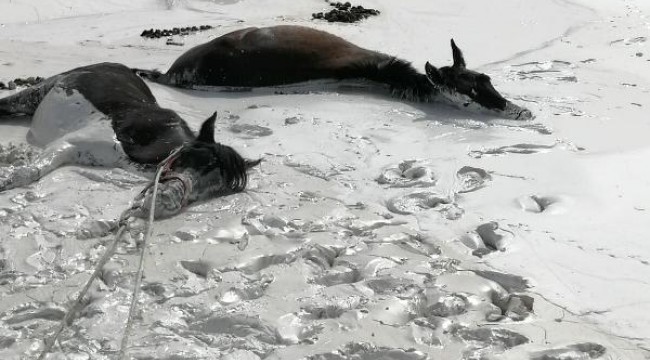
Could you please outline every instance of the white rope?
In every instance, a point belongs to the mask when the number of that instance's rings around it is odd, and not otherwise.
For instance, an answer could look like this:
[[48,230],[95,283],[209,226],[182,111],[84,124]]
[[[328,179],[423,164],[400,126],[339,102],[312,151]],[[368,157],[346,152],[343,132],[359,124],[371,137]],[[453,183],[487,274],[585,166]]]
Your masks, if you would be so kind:
[[[165,167],[164,165],[163,165],[158,168],[154,182],[148,221],[146,225],[144,238],[142,244],[142,249],[139,260],[138,269],[134,286],[127,322],[124,330],[118,359],[121,360],[126,359],[128,340],[132,326],[133,318],[136,308],[140,290],[141,283],[143,275],[143,267],[145,251],[146,251],[147,241],[151,235],[155,212],[155,204],[159,181],[161,175]],[[166,159],[163,164],[167,163]],[[173,156],[176,153],[172,153]]]
[[[45,340],[44,348],[37,360],[44,360],[47,355],[51,350],[68,323],[71,323],[84,297],[95,279],[99,276],[102,271],[104,266],[114,253],[118,243],[127,228],[127,221],[131,216],[134,209],[133,203],[129,208],[122,213],[120,217],[118,230],[114,239],[110,246],[96,265],[93,273],[86,283],[73,305],[63,318],[58,328],[49,341]],[[153,193],[151,199],[149,217],[146,226],[135,284],[130,309],[121,344],[119,359],[121,360],[125,358],[129,335],[132,323],[143,274],[143,267],[144,255],[147,241],[150,236],[155,213],[155,204],[160,176],[165,170],[170,160],[183,148],[181,146],[173,151],[168,157],[159,164],[153,183]],[[145,193],[152,186],[150,183],[138,196]]]
[[88,280],[72,306],[61,321],[59,327],[49,341],[45,340],[45,346],[38,359],[43,360],[50,351],[56,342],[59,336],[65,328],[68,323],[72,322],[78,308],[93,282],[101,273],[105,264],[112,256],[120,240],[126,229],[127,225],[126,221],[131,215],[132,207],[131,207],[122,213],[119,223],[119,228],[113,241],[97,264],[92,275]]

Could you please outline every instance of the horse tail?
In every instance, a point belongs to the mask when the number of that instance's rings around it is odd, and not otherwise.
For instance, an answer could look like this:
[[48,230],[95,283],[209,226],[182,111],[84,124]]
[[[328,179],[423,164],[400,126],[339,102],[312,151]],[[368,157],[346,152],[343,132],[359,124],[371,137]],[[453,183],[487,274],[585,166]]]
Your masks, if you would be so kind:
[[9,96],[0,99],[0,116],[5,115],[20,114],[33,115],[43,99],[54,86],[59,79],[60,76],[54,76],[19,92]]
[[391,57],[383,55],[375,59],[363,61],[349,65],[343,70],[344,77],[350,78],[351,77],[364,78],[373,81],[386,84],[390,86],[391,92],[396,97],[414,101],[426,101],[432,94],[433,88],[425,75],[420,73],[408,62],[395,57]]

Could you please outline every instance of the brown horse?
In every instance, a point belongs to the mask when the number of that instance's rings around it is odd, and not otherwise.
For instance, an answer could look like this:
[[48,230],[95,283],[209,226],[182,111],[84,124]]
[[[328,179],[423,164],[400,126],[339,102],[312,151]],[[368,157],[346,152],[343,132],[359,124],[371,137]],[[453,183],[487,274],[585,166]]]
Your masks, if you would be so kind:
[[418,72],[406,61],[375,51],[362,48],[329,33],[301,26],[282,25],[264,28],[251,27],[226,34],[207,43],[194,47],[179,57],[166,73],[134,69],[138,73],[156,82],[180,87],[215,86],[261,87],[288,84],[320,79],[366,79],[389,85],[394,96],[408,100],[428,102],[438,100],[444,100],[467,107],[489,110],[502,117],[514,119],[529,119],[533,117],[530,111],[507,100],[494,89],[489,76],[467,69],[461,51],[451,39],[454,65],[437,68],[427,62],[425,67],[426,75]]

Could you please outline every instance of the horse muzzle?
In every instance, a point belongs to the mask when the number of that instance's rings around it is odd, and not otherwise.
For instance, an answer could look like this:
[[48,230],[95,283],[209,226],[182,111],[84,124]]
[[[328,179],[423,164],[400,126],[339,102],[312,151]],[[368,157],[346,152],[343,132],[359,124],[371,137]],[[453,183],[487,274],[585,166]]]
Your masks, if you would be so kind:
[[504,118],[516,120],[529,120],[534,119],[533,113],[528,109],[524,107],[517,105],[510,101],[507,101],[505,109],[502,111],[502,115]]

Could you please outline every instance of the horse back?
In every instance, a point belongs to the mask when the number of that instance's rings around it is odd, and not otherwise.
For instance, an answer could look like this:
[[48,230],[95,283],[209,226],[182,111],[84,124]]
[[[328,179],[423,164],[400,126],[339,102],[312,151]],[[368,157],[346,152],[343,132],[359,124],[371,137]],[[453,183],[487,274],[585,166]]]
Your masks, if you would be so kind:
[[207,43],[196,47],[185,53],[175,62],[167,73],[171,82],[176,85],[181,85],[185,82],[202,85],[259,86],[277,85],[324,78],[341,78],[343,69],[355,64],[377,60],[386,56],[376,52],[361,48],[337,36],[319,30],[298,26],[285,25],[263,28],[246,28],[226,34]]

